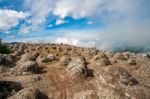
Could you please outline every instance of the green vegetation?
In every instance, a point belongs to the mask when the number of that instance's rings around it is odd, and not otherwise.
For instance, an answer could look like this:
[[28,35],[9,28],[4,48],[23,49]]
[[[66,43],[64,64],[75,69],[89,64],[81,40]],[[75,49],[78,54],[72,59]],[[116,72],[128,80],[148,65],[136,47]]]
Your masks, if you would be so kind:
[[0,39],[0,53],[3,54],[10,54],[12,52],[11,49],[9,49],[6,45],[2,43],[2,39]]

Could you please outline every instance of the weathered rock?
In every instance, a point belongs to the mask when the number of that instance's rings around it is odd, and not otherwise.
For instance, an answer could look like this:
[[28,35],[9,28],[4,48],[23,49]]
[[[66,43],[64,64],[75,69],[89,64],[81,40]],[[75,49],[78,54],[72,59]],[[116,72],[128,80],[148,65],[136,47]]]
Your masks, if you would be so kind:
[[71,62],[68,64],[67,69],[69,76],[73,78],[77,77],[82,75],[82,70],[85,69],[86,71],[86,67],[87,68],[85,63],[87,62],[83,59],[81,58],[73,58]]
[[0,54],[0,64],[4,66],[10,67],[14,66],[14,62],[13,57],[9,54]]
[[2,56],[0,54],[0,63],[1,65],[3,61],[2,60]]
[[17,65],[20,65],[25,62],[30,61],[35,61],[39,54],[40,53],[35,52],[33,53],[27,53],[22,55],[21,58],[17,63]]
[[43,93],[38,90],[40,89],[32,88],[26,88],[20,91],[16,94],[15,95],[8,98],[9,99],[49,99],[48,96],[47,96]]
[[31,56],[31,61],[35,61],[39,55],[39,53],[38,52],[34,52],[31,54],[32,58]]
[[99,79],[102,81],[100,82],[106,85],[110,85],[117,88],[118,87],[134,86],[140,83],[125,69],[121,67],[116,67],[110,66],[108,67],[103,67],[97,70],[96,73],[97,75],[98,73],[98,79]]
[[128,71],[121,67],[116,67],[111,66],[107,67],[103,67],[97,70],[96,71],[96,82],[100,84],[96,85],[99,91],[98,90],[99,96],[99,97],[103,97],[104,96],[108,98],[109,99],[113,99],[115,96],[115,99],[143,99],[141,98],[145,97],[145,99],[148,99],[149,96],[147,92],[149,92],[150,90],[150,88],[146,87],[145,88],[141,87],[144,86],[140,84]]
[[103,58],[99,60],[98,65],[101,66],[106,66],[111,65],[111,63],[108,58]]
[[146,58],[144,59],[148,58],[146,59],[150,58],[150,56],[148,54],[144,53],[138,53],[137,56],[141,58]]
[[110,58],[107,58],[105,54],[104,54],[99,55],[101,56],[97,55],[93,58],[92,63],[96,66],[106,66],[111,65],[111,63],[109,59]]
[[123,52],[122,54],[127,61],[130,57],[130,52]]
[[144,63],[140,64],[140,65],[137,71],[136,72],[139,78],[142,82],[142,83],[149,84],[150,84],[150,78],[149,80],[150,76],[150,61],[147,61],[147,63]]
[[111,52],[105,52],[105,55],[109,58],[113,57],[113,53]]
[[129,59],[128,62],[130,65],[136,65],[137,64],[135,59]]
[[139,84],[139,83],[136,79],[132,77],[130,73],[123,68],[119,67],[118,70],[119,74],[119,78],[122,85],[123,84],[127,86],[130,85],[128,86],[133,86]]
[[[14,95],[8,98],[19,99],[26,99],[27,96],[32,99],[36,99],[36,96],[40,97],[40,99],[44,99],[35,93],[44,93],[49,96],[50,99],[82,99],[80,98],[87,99],[150,99],[150,59],[148,55],[142,53],[138,54],[139,53],[123,52],[119,52],[115,54],[111,52],[107,52],[99,51],[95,49],[91,48],[87,48],[77,47],[72,45],[60,44],[62,45],[56,44],[47,44],[43,43],[39,44],[22,43],[20,44],[11,45],[15,53],[18,49],[24,53],[13,55],[12,53],[12,58],[7,57],[6,60],[15,62],[14,58],[20,59],[21,58],[20,63],[15,66],[15,68],[6,68],[4,71],[3,65],[0,64],[0,71],[1,69],[0,78],[3,79],[9,79],[18,81],[22,84],[25,89],[22,90]],[[45,67],[44,69],[48,72],[41,72],[44,74],[36,74],[32,75],[36,69],[29,66],[23,66],[26,62],[31,61],[36,61],[37,62]],[[9,71],[11,71],[11,69],[15,72],[19,74],[32,74],[30,75],[10,75]],[[20,56],[28,51],[28,55],[23,59]],[[52,63],[44,64],[41,61],[42,59],[46,60],[45,63],[50,62]],[[35,50],[41,54],[39,55],[34,53]],[[74,57],[71,61],[67,56]],[[4,62],[2,57],[0,59],[0,63]],[[53,55],[47,56],[49,52],[54,54]],[[34,89],[29,90],[27,89],[32,86]],[[63,68],[58,65],[63,65],[67,68]],[[37,89],[38,87],[38,91],[34,91]],[[6,55],[2,55],[3,57]],[[51,61],[56,60],[53,62]]]
[[22,89],[22,87],[20,83],[19,82],[7,81],[0,81],[0,99],[5,99],[10,96],[14,94],[18,91]]
[[24,54],[24,51],[20,49],[19,50],[11,54],[16,57],[23,55],[21,54]]
[[48,63],[46,62],[51,62],[55,60],[55,56],[52,54],[48,55],[47,57],[43,58],[41,58],[41,62]]
[[126,60],[122,53],[118,53],[114,54],[114,59],[119,60]]
[[18,72],[22,74],[35,73],[39,73],[41,69],[38,64],[34,61],[28,61],[26,62],[19,67]]
[[95,92],[92,90],[88,90],[86,91],[82,91],[74,94],[73,99],[99,99],[98,94],[97,96],[97,92]]
[[104,54],[106,53],[100,52],[99,54],[93,57],[93,60],[98,60],[103,58],[107,58],[108,57]]
[[59,61],[60,65],[64,66],[68,65],[68,64],[71,60],[71,58],[67,56],[62,56]]

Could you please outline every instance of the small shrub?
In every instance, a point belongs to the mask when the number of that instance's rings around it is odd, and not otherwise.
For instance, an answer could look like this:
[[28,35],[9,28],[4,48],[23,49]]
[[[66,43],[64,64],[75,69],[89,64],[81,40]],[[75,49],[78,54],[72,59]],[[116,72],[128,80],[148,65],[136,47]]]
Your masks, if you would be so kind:
[[4,43],[3,45],[1,38],[0,40],[0,53],[3,54],[10,54],[12,52],[11,49],[9,49]]

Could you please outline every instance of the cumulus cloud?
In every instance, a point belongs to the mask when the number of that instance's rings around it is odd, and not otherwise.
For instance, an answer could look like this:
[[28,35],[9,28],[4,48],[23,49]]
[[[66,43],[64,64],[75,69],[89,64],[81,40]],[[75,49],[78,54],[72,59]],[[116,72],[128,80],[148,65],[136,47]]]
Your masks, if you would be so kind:
[[52,11],[56,1],[58,0],[37,0],[39,1],[35,0],[24,0],[24,8],[26,12],[30,13],[30,17],[27,19],[27,23],[31,25],[24,25],[26,24],[21,25],[20,30],[19,28],[19,33],[22,34],[27,34],[31,32],[35,32],[37,29],[42,28],[43,28],[46,21],[46,18],[51,15],[51,11]]
[[[71,37],[74,37],[74,35],[79,35],[78,40],[79,41],[81,42],[88,41],[87,44],[89,44],[89,42],[96,42],[94,43],[97,48],[98,48],[106,50],[114,50],[119,48],[124,49],[128,47],[135,47],[146,48],[148,51],[150,48],[150,27],[149,29],[150,23],[150,15],[147,13],[150,13],[150,8],[148,5],[149,1],[147,0],[138,1],[136,0],[108,0],[96,0],[92,1],[86,0],[62,0],[58,2],[54,11],[54,14],[59,16],[59,17],[63,18],[67,16],[71,16],[76,19],[86,17],[96,19],[96,21],[102,22],[106,27],[102,29],[98,29],[98,27],[96,31],[91,32],[91,34],[83,33],[77,34],[75,32],[73,36],[71,33]],[[65,36],[70,35],[69,31]],[[95,38],[91,40],[91,35]]]
[[[101,23],[105,26],[104,27],[98,26],[92,30],[89,29],[89,28],[81,30],[79,29],[75,31],[76,30],[66,30],[62,32],[62,31],[63,30],[57,31],[62,33],[61,37],[57,36],[56,38],[55,36],[56,42],[60,42],[70,44],[85,46],[94,46],[101,49],[108,50],[113,50],[117,48],[121,48],[124,49],[127,47],[140,47],[148,49],[150,49],[150,27],[149,29],[150,23],[150,9],[149,5],[150,1],[148,0],[37,0],[24,0],[24,7],[26,12],[30,13],[31,17],[27,18],[27,22],[31,25],[28,25],[30,26],[24,25],[21,26],[20,32],[25,33],[27,33],[43,27],[46,21],[47,17],[57,17],[55,25],[59,25],[65,23],[65,18],[67,17],[71,17],[75,19],[86,18],[89,20],[95,20],[93,21],[97,23]],[[14,26],[15,26],[19,23],[18,19],[22,18],[26,18],[26,14],[22,12],[13,12],[14,15],[15,13],[15,17],[13,16],[12,15],[12,11],[6,11],[9,15],[5,14],[6,18],[1,16],[5,15],[4,14],[0,14],[0,30],[7,30]],[[90,21],[86,23],[89,24],[96,24],[91,21]],[[0,10],[1,11],[0,13],[5,12]],[[48,26],[51,27],[51,24]],[[8,18],[10,21],[7,20]],[[7,21],[5,22],[6,19]]]
[[19,20],[21,19],[25,19],[29,14],[27,13],[21,12],[23,11],[18,12],[14,10],[2,9],[0,9],[0,32],[3,32],[8,30],[12,28],[13,27],[17,26],[19,24]]
[[24,7],[30,14],[31,12],[31,18],[27,21],[33,25],[38,25],[43,24],[46,20],[47,16],[51,14],[51,10],[52,11],[56,1],[58,0],[37,0],[39,1],[35,0],[24,0]]
[[76,19],[85,17],[89,17],[95,13],[96,13],[98,7],[101,3],[101,1],[99,0],[91,0],[93,1],[89,0],[60,0],[56,3],[56,7],[55,7],[53,12],[55,16],[56,15],[57,15],[61,17],[62,18],[66,17],[67,16],[71,16]]
[[[64,34],[62,35],[56,35],[54,41],[53,39],[54,43],[61,43],[73,45],[77,46],[88,47],[96,47],[97,44],[95,43],[98,41],[97,36],[99,36],[99,33],[97,31],[93,30],[87,30],[89,31],[83,30],[61,30],[56,32],[60,32]],[[94,34],[94,35],[92,34],[93,32]]]
[[67,23],[69,22],[62,19],[57,19],[55,24],[58,25],[65,24],[63,23]]
[[75,45],[77,46],[79,41],[78,39],[72,38],[60,37],[56,38],[56,40],[54,42],[59,44],[62,43],[66,44]]

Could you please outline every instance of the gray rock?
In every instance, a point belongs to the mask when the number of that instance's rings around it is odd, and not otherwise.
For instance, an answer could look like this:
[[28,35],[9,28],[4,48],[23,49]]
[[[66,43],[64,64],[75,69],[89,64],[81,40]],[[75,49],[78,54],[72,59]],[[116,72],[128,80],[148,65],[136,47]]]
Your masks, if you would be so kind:
[[74,94],[73,99],[99,99],[98,94],[97,96],[97,92],[95,92],[92,90],[88,90],[86,91],[82,91]]
[[83,69],[87,70],[85,69],[87,68],[85,63],[87,62],[81,58],[73,58],[71,62],[68,64],[67,69],[68,73],[71,78],[75,78],[82,75],[83,73]]
[[49,99],[48,96],[41,92],[39,89],[35,88],[26,88],[20,91],[16,94],[15,95],[8,98],[9,99]]
[[119,73],[119,77],[121,84],[128,86],[129,84],[129,86],[133,86],[139,84],[139,82],[134,78],[133,78],[131,74],[123,68],[121,67],[119,67],[118,70]]
[[22,55],[21,58],[17,63],[17,65],[20,65],[25,62],[30,61],[35,61],[39,54],[35,52],[33,53],[27,53]]
[[18,71],[23,74],[34,73],[39,73],[41,69],[38,64],[34,61],[28,61],[26,62],[22,65],[19,67]]
[[119,60],[126,60],[126,59],[123,54],[118,52],[119,53],[114,54],[114,59]]
[[55,56],[52,54],[49,55],[45,58],[41,58],[41,62],[48,63],[46,62],[51,62],[55,60]]
[[129,59],[127,62],[131,65],[136,65],[137,64],[135,59]]
[[98,65],[101,66],[106,66],[111,65],[111,63],[108,58],[103,58],[99,60]]
[[14,65],[14,61],[12,55],[10,54],[0,54],[0,64],[7,67],[12,67]]
[[0,54],[0,64],[2,64],[2,58]]
[[106,58],[108,57],[104,54],[106,53],[100,52],[99,54],[93,57],[93,60],[98,60],[102,58]]
[[22,89],[22,87],[20,83],[19,82],[9,81],[0,81],[0,99],[6,99],[10,96],[16,93],[17,92]]
[[59,61],[60,65],[64,66],[68,65],[68,64],[71,60],[71,58],[67,56],[62,56],[64,57],[61,57]]

